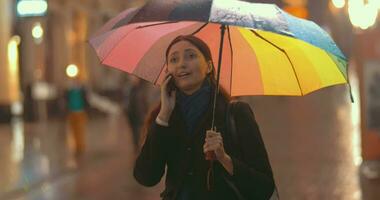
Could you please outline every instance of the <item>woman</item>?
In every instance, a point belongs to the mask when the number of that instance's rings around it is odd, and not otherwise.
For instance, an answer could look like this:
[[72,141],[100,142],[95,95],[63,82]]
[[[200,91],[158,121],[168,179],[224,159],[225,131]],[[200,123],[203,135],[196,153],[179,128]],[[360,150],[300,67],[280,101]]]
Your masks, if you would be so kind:
[[[226,130],[226,111],[229,101],[228,97],[223,90],[218,94],[215,123],[217,131],[209,130],[211,125],[213,94],[215,86],[214,70],[211,54],[207,45],[201,40],[193,36],[179,36],[171,42],[166,52],[168,76],[161,86],[161,102],[158,108],[151,113],[146,128],[147,135],[134,169],[134,176],[139,183],[146,186],[153,186],[160,182],[166,167],[166,189],[160,196],[165,200],[201,200],[206,199],[231,200],[238,199],[231,185],[227,184],[226,178],[231,181],[241,194],[247,199],[269,199],[274,190],[274,184],[272,172],[261,136],[253,114],[248,104],[239,101],[235,107],[236,131],[240,138],[239,143],[239,150],[231,144],[231,136]],[[213,173],[212,187],[209,191],[207,178],[209,163],[205,158],[205,152],[214,152],[216,159],[213,166]],[[175,83],[176,89],[172,91],[167,87],[171,81]]]

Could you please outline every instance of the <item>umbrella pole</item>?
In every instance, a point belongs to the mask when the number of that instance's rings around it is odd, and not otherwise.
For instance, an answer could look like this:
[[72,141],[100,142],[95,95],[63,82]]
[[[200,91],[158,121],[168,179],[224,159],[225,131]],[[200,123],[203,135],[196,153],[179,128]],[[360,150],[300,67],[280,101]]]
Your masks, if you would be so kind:
[[[211,130],[216,131],[217,131],[215,125],[215,118],[216,102],[219,91],[220,83],[219,85],[221,66],[222,60],[222,56],[224,40],[225,31],[226,27],[225,25],[221,25],[220,30],[221,28],[221,34],[220,45],[218,62],[217,77],[216,83],[216,87],[214,92],[212,118]],[[206,160],[209,160],[209,166],[207,178],[207,188],[209,192],[211,189],[213,174],[213,159],[214,161],[216,157],[214,153],[215,152],[207,152],[206,155]]]
[[213,105],[212,123],[211,128],[214,130],[216,130],[215,123],[215,116],[216,104],[217,96],[219,92],[220,83],[220,75],[222,60],[222,56],[224,41],[224,37],[225,33],[226,25],[222,25],[220,26],[221,32],[220,47],[219,51],[218,64],[217,75],[216,86],[214,94]]

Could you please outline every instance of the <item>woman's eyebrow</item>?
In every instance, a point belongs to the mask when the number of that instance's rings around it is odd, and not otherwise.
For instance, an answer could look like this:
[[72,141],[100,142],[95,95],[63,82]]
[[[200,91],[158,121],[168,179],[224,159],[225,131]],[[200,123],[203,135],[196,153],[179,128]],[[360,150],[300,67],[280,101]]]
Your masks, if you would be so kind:
[[180,52],[176,51],[172,53],[171,52],[170,57],[171,57],[178,54]]
[[195,50],[191,48],[187,48],[189,49],[185,49],[185,52],[191,52],[189,51],[194,52],[195,52]]

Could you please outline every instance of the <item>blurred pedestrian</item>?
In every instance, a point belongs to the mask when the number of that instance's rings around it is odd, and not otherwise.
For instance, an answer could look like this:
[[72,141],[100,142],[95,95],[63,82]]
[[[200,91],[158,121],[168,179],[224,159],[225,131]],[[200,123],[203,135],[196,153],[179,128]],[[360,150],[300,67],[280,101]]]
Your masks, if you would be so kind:
[[[211,127],[213,96],[216,86],[213,63],[209,48],[203,41],[193,36],[180,36],[173,40],[166,51],[167,69],[169,74],[161,86],[161,103],[150,115],[146,125],[145,140],[135,165],[134,176],[139,183],[146,186],[152,186],[159,183],[166,170],[166,187],[161,196],[164,200],[219,200],[252,199],[263,200],[271,198],[275,188],[272,171],[261,135],[253,113],[248,104],[241,102],[235,104],[234,114],[236,122],[236,133],[239,137],[239,147],[232,144],[231,133],[227,131],[226,114],[230,99],[225,91],[221,89],[217,99],[215,123],[219,130],[207,130]],[[215,164],[211,165],[209,161],[212,157],[216,158]],[[214,156],[204,156],[212,152]],[[209,180],[211,171],[213,179]]]
[[86,91],[84,86],[78,78],[74,78],[69,81],[69,85],[65,92],[66,106],[68,113],[67,120],[68,118],[69,125],[74,141],[75,154],[80,155],[84,153],[86,145],[85,139],[87,116],[86,111],[86,107],[88,104],[87,98]]
[[131,128],[132,134],[132,138],[135,150],[137,150],[138,146],[138,142],[140,137],[140,131],[144,121],[145,116],[148,110],[149,102],[148,95],[148,83],[134,76],[129,76],[129,88],[126,95],[125,100],[125,104],[126,104],[124,113],[129,122]]

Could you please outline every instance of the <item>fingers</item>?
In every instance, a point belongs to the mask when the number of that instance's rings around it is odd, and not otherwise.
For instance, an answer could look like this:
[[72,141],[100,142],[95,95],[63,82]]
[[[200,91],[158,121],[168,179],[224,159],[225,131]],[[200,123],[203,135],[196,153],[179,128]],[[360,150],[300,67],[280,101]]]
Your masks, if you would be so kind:
[[217,140],[217,139],[221,141],[222,141],[222,137],[220,132],[217,132],[210,130],[209,129],[206,133],[206,139],[205,137],[206,142],[209,141],[213,140]]
[[207,130],[206,133],[206,138],[213,137],[220,135],[220,132],[218,132],[211,130]]
[[166,91],[167,86],[169,82],[172,78],[172,77],[170,74],[167,78],[166,76],[166,79],[163,81],[161,89],[163,90],[161,91]]
[[204,153],[208,152],[212,151],[210,152],[216,151],[222,148],[222,145],[220,144],[213,144],[215,145],[205,146],[204,147]]
[[204,152],[220,150],[224,150],[223,143],[223,139],[220,133],[219,132],[207,131],[207,136],[205,139],[205,143],[203,147],[204,151]]
[[219,141],[218,142],[212,143],[205,143],[203,147],[204,153],[211,151],[217,151],[224,150],[223,143]]
[[205,141],[206,143],[210,142],[221,141],[222,143],[223,139],[222,137],[219,133],[218,135],[210,136],[205,138]]

